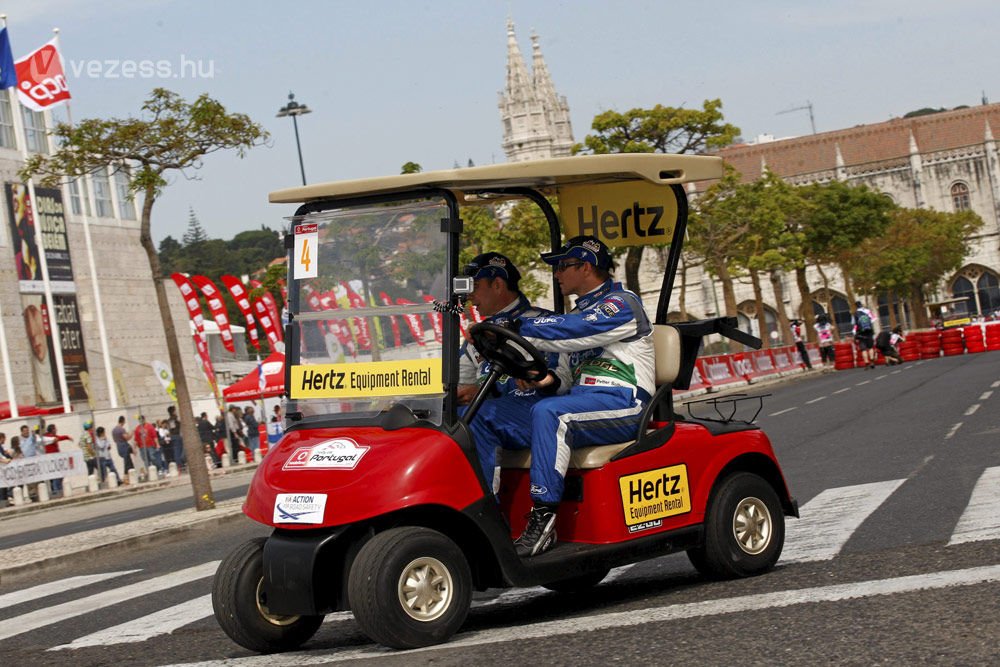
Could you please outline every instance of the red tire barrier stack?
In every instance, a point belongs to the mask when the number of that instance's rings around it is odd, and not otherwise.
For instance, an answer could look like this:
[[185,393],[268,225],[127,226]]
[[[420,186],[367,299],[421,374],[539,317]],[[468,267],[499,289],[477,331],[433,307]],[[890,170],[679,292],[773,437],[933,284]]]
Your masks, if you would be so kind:
[[920,358],[919,344],[915,337],[912,336],[899,344],[899,350],[900,356],[903,361],[912,361],[919,360]]
[[914,335],[917,339],[919,345],[920,355],[920,359],[927,359],[938,358],[940,355],[940,335],[938,331],[934,330],[918,332]]
[[941,335],[941,346],[944,356],[955,356],[963,354],[965,350],[961,328],[945,329]]
[[1000,323],[995,324],[990,324],[985,326],[985,346],[988,351],[996,351],[1000,350]]
[[986,350],[982,328],[979,324],[964,327],[963,334],[966,348],[969,354],[985,352]]
[[852,343],[834,343],[834,366],[836,370],[843,370],[855,368],[854,357],[854,347]]

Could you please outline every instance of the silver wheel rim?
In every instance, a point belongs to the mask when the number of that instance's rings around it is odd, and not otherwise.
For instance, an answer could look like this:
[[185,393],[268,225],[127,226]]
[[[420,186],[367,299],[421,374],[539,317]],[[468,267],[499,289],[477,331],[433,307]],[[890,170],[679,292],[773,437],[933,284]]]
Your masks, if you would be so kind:
[[756,497],[747,497],[739,502],[733,516],[733,536],[742,551],[750,555],[757,555],[764,551],[770,543],[772,535],[772,521],[770,513],[765,503]]
[[427,622],[435,620],[442,616],[450,606],[454,592],[452,575],[446,566],[440,561],[431,557],[421,557],[410,562],[402,571],[397,586],[398,599],[404,611],[413,619],[422,622]]
[[295,622],[300,618],[298,615],[286,616],[272,614],[269,610],[266,603],[263,592],[263,576],[258,583],[255,596],[256,603],[259,614],[268,622],[277,626],[286,626]]

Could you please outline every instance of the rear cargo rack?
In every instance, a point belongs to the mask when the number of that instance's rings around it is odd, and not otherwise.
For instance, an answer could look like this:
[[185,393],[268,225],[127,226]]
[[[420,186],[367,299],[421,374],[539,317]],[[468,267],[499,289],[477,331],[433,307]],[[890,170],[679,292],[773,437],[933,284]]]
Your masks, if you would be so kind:
[[[770,396],[772,394],[763,394],[751,396],[744,394],[734,394],[723,397],[715,397],[685,402],[684,404],[690,417],[695,420],[703,420],[721,423],[741,422],[747,424],[753,424],[763,408],[763,398]],[[757,401],[756,409],[749,419],[736,418],[736,412],[741,407],[739,403]],[[696,415],[692,409],[694,405],[710,406],[718,417],[700,415]]]

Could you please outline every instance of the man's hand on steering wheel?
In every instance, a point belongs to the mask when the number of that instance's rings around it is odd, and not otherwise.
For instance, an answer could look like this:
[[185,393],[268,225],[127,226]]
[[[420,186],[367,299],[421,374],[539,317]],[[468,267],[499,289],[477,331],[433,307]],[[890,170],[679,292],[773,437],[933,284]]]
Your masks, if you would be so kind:
[[469,331],[473,344],[482,356],[511,377],[533,383],[542,382],[544,386],[552,382],[547,377],[549,373],[545,356],[534,346],[513,330],[492,323],[484,322],[472,326]]

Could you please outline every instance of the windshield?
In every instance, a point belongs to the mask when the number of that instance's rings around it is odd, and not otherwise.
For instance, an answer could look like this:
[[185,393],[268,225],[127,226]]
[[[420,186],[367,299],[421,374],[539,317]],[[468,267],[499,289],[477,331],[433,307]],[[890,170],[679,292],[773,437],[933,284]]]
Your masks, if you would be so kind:
[[441,200],[395,202],[337,209],[291,218],[294,246],[289,270],[292,325],[289,398],[297,403],[294,408],[305,415],[354,416],[379,412],[401,402],[421,417],[440,424],[444,392],[442,377],[442,321],[432,304],[446,296],[447,235],[441,231],[441,220],[449,217],[447,205]]

